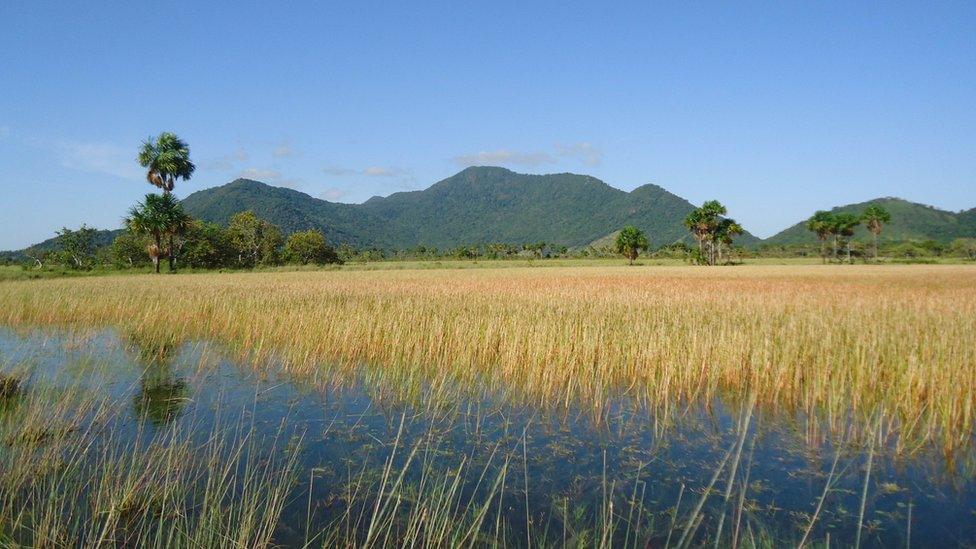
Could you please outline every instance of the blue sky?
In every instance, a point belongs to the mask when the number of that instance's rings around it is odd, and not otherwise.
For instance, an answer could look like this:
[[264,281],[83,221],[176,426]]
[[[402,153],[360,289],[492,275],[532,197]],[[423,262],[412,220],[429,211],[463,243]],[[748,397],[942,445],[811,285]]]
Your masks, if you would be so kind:
[[117,227],[127,208],[150,190],[134,158],[141,139],[168,129],[189,141],[198,170],[191,182],[177,186],[178,196],[245,176],[331,200],[354,202],[402,190],[423,188],[472,164],[502,165],[525,173],[586,172],[626,191],[652,181],[696,203],[718,197],[750,231],[765,237],[823,207],[892,195],[955,210],[976,206],[976,2],[932,2],[615,3],[413,3],[302,3],[98,2],[87,5],[34,1],[0,1],[0,188],[5,212],[0,221],[0,249],[18,248],[50,236],[61,226]]

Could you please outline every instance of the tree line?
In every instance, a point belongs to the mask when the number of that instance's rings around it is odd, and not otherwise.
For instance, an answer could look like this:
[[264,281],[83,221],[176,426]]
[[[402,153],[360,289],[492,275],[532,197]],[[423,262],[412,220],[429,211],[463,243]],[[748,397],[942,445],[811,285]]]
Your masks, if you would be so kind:
[[[697,243],[697,249],[693,250],[687,258],[692,263],[707,265],[723,264],[730,261],[729,253],[732,249],[734,237],[743,234],[744,230],[740,224],[727,216],[727,208],[716,200],[711,200],[688,213],[683,222]],[[648,251],[649,243],[646,234],[635,226],[626,226],[619,232],[615,241],[615,247],[617,252],[627,258],[631,266],[642,251]]]
[[891,222],[890,213],[878,205],[870,205],[861,213],[817,211],[806,223],[806,227],[817,236],[821,244],[820,254],[823,263],[827,263],[827,243],[830,242],[833,260],[839,261],[838,251],[842,245],[846,250],[846,259],[848,263],[852,263],[851,243],[857,227],[863,223],[872,236],[873,259],[878,260],[878,240],[884,225]]
[[[647,235],[632,225],[620,230],[611,246],[570,250],[566,246],[542,241],[518,244],[496,243],[458,246],[444,250],[420,245],[406,250],[358,249],[343,243],[337,249],[330,245],[322,232],[311,228],[285,237],[277,226],[247,210],[232,217],[226,227],[191,218],[172,193],[178,182],[190,180],[195,170],[187,143],[173,133],[166,132],[142,142],[136,161],[146,170],[146,181],[162,192],[150,194],[130,209],[124,220],[125,231],[106,248],[95,243],[99,232],[84,225],[76,230],[64,228],[56,233],[56,251],[40,251],[31,247],[25,251],[29,266],[38,267],[54,262],[75,270],[89,269],[98,264],[111,263],[122,269],[150,265],[157,274],[165,260],[170,272],[182,267],[205,269],[230,268],[249,268],[289,263],[305,265],[395,259],[482,259],[573,257],[607,257],[614,253],[623,255],[632,265],[640,254],[651,252]],[[681,241],[660,247],[653,253],[659,257],[682,258],[691,263],[713,265],[731,262],[734,238],[744,233],[742,226],[727,215],[727,208],[717,200],[710,200],[688,213],[683,222],[697,246],[692,249]],[[859,213],[817,211],[805,224],[819,239],[821,261],[840,261],[840,250],[845,249],[847,262],[852,262],[852,242],[856,227],[864,225],[872,237],[873,258],[878,259],[880,233],[892,217],[883,207],[872,205]],[[976,259],[976,239],[958,239],[949,247],[907,242],[893,253],[909,258],[950,253]],[[764,254],[738,249],[736,255]],[[805,248],[801,246],[792,253],[803,255]]]

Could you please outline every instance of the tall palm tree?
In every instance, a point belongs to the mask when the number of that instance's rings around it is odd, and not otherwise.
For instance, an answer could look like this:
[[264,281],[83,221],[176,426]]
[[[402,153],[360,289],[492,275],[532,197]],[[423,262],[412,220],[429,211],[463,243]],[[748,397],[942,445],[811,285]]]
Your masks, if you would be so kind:
[[193,219],[183,209],[181,203],[174,198],[171,194],[167,193],[164,196],[165,213],[167,220],[167,228],[166,235],[168,238],[168,244],[167,255],[169,263],[169,271],[174,272],[176,267],[177,246],[178,238],[182,236],[191,226]]
[[163,238],[168,229],[168,217],[162,202],[163,196],[154,194],[147,194],[144,201],[131,208],[128,215],[124,220],[124,224],[130,232],[140,235],[148,236],[151,240],[147,248],[147,252],[153,263],[155,272],[160,273],[159,262],[164,252],[163,245]]
[[[861,223],[860,216],[850,213],[840,213],[834,215],[832,229],[835,239],[839,236],[844,238],[846,246],[847,262],[851,264],[851,241],[856,228]],[[835,256],[836,254],[836,243],[835,245]]]
[[826,241],[832,234],[832,229],[834,221],[833,214],[827,211],[819,210],[806,222],[807,229],[815,233],[821,244],[821,251],[822,263],[826,264]]
[[189,157],[189,146],[175,134],[168,132],[164,132],[154,139],[151,137],[144,141],[138,155],[138,161],[141,166],[147,169],[147,181],[167,193],[172,191],[178,179],[188,180],[196,169]]
[[191,219],[183,210],[179,201],[168,192],[161,195],[155,194],[146,195],[145,200],[132,208],[124,221],[126,228],[131,232],[149,237],[152,241],[146,249],[153,262],[155,272],[160,273],[160,260],[164,255],[170,259],[170,269],[173,270],[174,240],[180,234],[189,226]]
[[722,252],[723,246],[728,246],[731,252],[734,237],[743,234],[744,230],[741,225],[731,218],[723,218],[718,224],[714,237],[717,245],[718,255],[718,262],[722,264]]
[[873,237],[873,255],[876,262],[878,258],[878,238],[882,230],[883,225],[891,221],[891,216],[889,212],[880,206],[876,205],[869,205],[861,215],[861,221],[865,223],[866,227]]
[[708,265],[715,264],[715,253],[714,238],[721,219],[727,212],[726,207],[716,200],[710,200],[688,214],[684,220],[684,224],[698,241],[700,255]]

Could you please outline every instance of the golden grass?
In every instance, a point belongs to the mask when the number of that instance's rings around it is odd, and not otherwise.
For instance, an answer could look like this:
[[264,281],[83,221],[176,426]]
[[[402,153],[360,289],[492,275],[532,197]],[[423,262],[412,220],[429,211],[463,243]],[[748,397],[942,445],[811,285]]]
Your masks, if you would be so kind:
[[244,273],[177,276],[128,276],[11,282],[0,285],[0,323],[15,326],[115,326],[132,333],[219,341],[259,359],[278,353],[292,372],[313,376],[363,362],[372,374],[385,376],[403,387],[451,388],[486,387],[545,406],[581,404],[599,413],[614,396],[624,394],[661,409],[692,400],[753,393],[761,405],[816,414],[829,422],[846,423],[851,411],[863,418],[881,409],[906,440],[938,441],[948,449],[971,442],[976,394],[976,267],[934,266],[743,266],[727,268],[665,267],[571,267],[425,271]]

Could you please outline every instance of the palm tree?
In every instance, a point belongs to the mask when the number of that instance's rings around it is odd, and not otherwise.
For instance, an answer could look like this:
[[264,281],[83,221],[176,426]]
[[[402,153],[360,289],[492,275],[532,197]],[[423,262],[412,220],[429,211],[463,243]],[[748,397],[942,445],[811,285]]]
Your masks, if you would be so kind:
[[821,251],[822,263],[826,264],[826,241],[832,234],[832,229],[834,222],[834,218],[833,214],[827,211],[819,210],[806,222],[807,229],[815,233],[821,244]]
[[[182,232],[189,225],[190,219],[183,211],[180,203],[169,192],[162,195],[154,194],[146,195],[145,200],[132,208],[124,221],[126,228],[133,233],[149,237],[151,241],[146,250],[153,262],[155,272],[160,273],[160,260],[163,255],[169,256],[171,271],[173,267],[173,247],[174,237]],[[164,247],[164,240],[168,238],[169,248]]]
[[890,222],[891,216],[887,210],[877,205],[869,205],[861,215],[861,221],[865,223],[866,227],[873,237],[873,254],[876,262],[878,258],[878,238],[882,230],[883,225]]
[[[847,258],[848,263],[851,263],[851,240],[854,234],[855,228],[859,225],[861,221],[859,216],[851,213],[841,213],[834,215],[833,219],[832,232],[835,236],[835,244],[836,242],[836,237],[840,236],[844,238],[846,246]],[[835,245],[835,256],[836,254],[836,243]]]
[[718,224],[715,235],[718,253],[718,262],[722,264],[722,252],[723,246],[727,246],[731,249],[734,237],[743,234],[744,230],[741,225],[737,223],[734,219],[728,218],[723,218]]
[[171,194],[165,193],[163,197],[166,216],[167,218],[167,228],[166,235],[168,238],[168,245],[167,254],[169,262],[169,269],[171,272],[175,271],[176,251],[177,238],[181,236],[190,228],[193,221],[192,217],[185,213],[180,202],[175,199]]
[[617,252],[628,258],[630,266],[632,265],[638,256],[640,251],[648,249],[648,241],[645,234],[637,228],[633,226],[625,226],[618,235],[615,243]]
[[138,155],[138,161],[141,166],[147,169],[147,179],[149,183],[163,190],[164,194],[172,191],[178,179],[188,180],[195,170],[195,165],[190,161],[188,144],[171,132],[162,132],[155,140],[151,137],[144,141]]
[[683,224],[688,228],[698,242],[700,255],[708,265],[715,264],[714,238],[721,219],[727,212],[726,207],[716,200],[711,200],[704,203],[701,207],[694,210],[687,215]]

